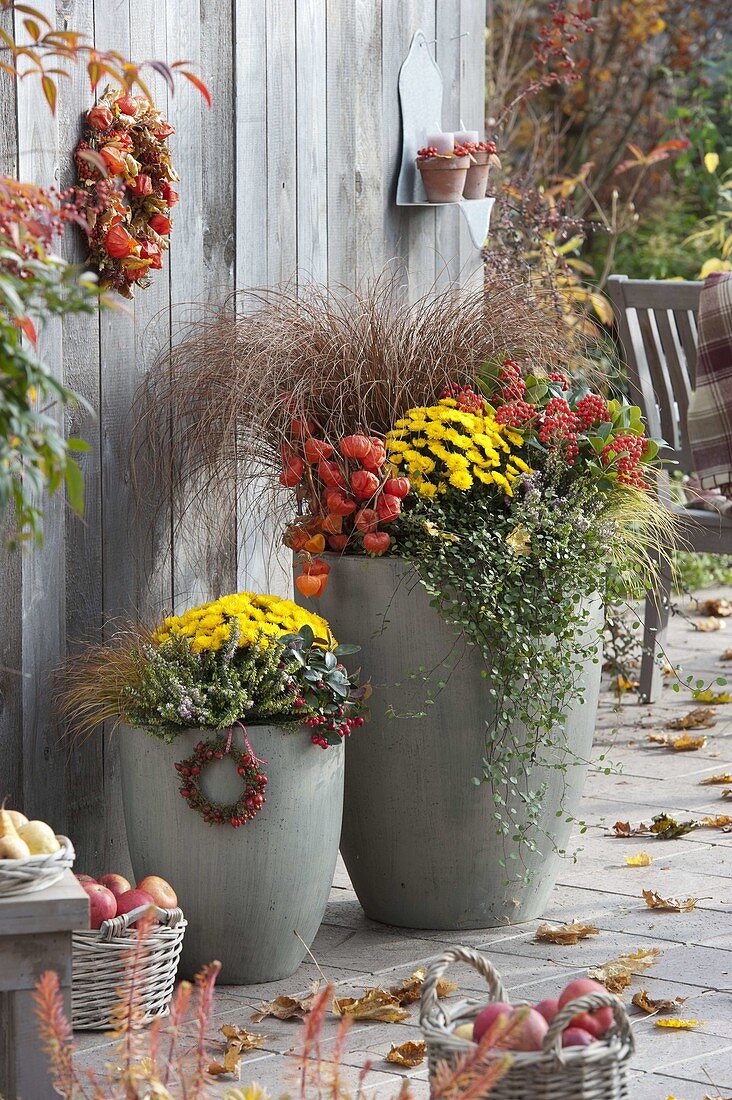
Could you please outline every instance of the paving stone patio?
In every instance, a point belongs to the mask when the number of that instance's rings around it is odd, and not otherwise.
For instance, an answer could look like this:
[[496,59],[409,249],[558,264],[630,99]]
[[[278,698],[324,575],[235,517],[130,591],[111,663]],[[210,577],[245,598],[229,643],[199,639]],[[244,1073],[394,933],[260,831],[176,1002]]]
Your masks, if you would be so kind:
[[[732,769],[732,706],[717,706],[717,725],[708,731],[707,747],[691,753],[648,744],[647,733],[664,730],[668,718],[686,714],[695,704],[687,692],[673,693],[668,676],[661,703],[640,707],[629,693],[618,707],[607,682],[601,703],[595,749],[599,767],[588,778],[583,809],[588,832],[576,836],[577,859],[566,861],[544,917],[557,921],[591,918],[601,933],[572,947],[533,942],[538,921],[514,927],[457,934],[396,929],[367,920],[360,909],[342,864],[337,870],[327,914],[312,949],[321,969],[342,995],[356,995],[367,986],[395,984],[448,947],[460,942],[480,948],[491,957],[513,995],[534,1001],[555,994],[573,976],[583,976],[588,968],[644,946],[661,948],[660,960],[641,978],[635,978],[624,999],[643,987],[654,997],[687,997],[682,1016],[703,1021],[695,1031],[658,1029],[655,1020],[630,1007],[637,1043],[631,1100],[700,1100],[732,1097],[732,836],[707,828],[675,840],[617,839],[606,833],[616,820],[647,821],[662,810],[683,818],[732,812],[732,800],[723,799],[720,787],[699,785],[704,776]],[[343,1080],[355,1086],[365,1064],[373,1064],[363,1089],[382,1098],[396,1095],[405,1075],[411,1079],[414,1097],[428,1097],[425,1067],[401,1070],[383,1060],[391,1045],[420,1037],[416,1009],[403,1024],[358,1023],[349,1032]],[[268,1019],[255,1028],[268,1036],[265,1046],[242,1063],[242,1083],[257,1082],[276,1096],[292,1089],[293,1061],[289,1056],[299,1038],[298,1024]],[[668,645],[669,658],[700,677],[712,678],[726,673],[719,656],[732,642],[732,626],[715,633],[698,633],[687,617],[695,608],[686,600],[672,620]],[[221,1054],[216,1030],[226,1021],[249,1027],[251,1014],[261,1000],[305,991],[320,975],[309,961],[289,980],[253,987],[222,987],[217,994],[211,1033],[213,1053]],[[113,1047],[103,1034],[78,1034],[80,1064],[99,1068],[111,1059]],[[644,888],[675,896],[699,898],[696,908],[688,913],[650,911],[641,897]],[[458,967],[449,975],[466,990],[481,990],[482,980],[469,967]],[[624,857],[644,849],[655,857],[650,867],[628,868]],[[325,1028],[324,1055],[334,1042],[336,1019]],[[232,1083],[213,1086],[212,1094],[223,1096]]]

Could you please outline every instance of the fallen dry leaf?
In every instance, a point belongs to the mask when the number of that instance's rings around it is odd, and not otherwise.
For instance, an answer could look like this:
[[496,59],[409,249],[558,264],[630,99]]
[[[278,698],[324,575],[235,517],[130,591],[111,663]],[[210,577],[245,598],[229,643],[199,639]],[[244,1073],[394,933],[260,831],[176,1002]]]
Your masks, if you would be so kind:
[[575,920],[565,925],[553,926],[549,924],[543,924],[536,930],[535,942],[545,942],[563,945],[576,945],[579,941],[595,935],[599,935],[599,930],[595,925]]
[[224,1024],[221,1030],[227,1041],[223,1062],[212,1062],[208,1068],[208,1073],[214,1076],[229,1074],[239,1077],[241,1057],[248,1051],[261,1048],[266,1040],[267,1036],[249,1031],[236,1025]]
[[732,693],[726,692],[715,692],[710,689],[705,689],[694,691],[694,698],[700,701],[715,704],[726,704],[732,702]]
[[697,619],[693,620],[693,625],[698,632],[712,632],[721,630],[725,628],[726,624],[723,619],[711,616],[705,619]]
[[314,981],[309,995],[301,999],[280,995],[270,1002],[262,1002],[259,1008],[251,1017],[252,1021],[258,1023],[268,1017],[273,1017],[281,1020],[298,1019],[303,1019],[311,1009],[316,995],[319,989],[320,983]]
[[704,728],[711,728],[716,725],[717,716],[715,711],[709,707],[696,707],[684,716],[672,720],[667,723],[668,728],[676,730],[684,730]]
[[727,798],[732,796],[732,788],[724,788],[721,793],[721,794],[723,798]]
[[669,747],[677,751],[695,751],[705,747],[708,739],[704,735],[694,738],[687,733],[675,738],[668,734],[651,734],[648,738],[649,742]]
[[686,998],[678,996],[673,999],[655,999],[651,997],[647,990],[641,990],[633,995],[632,1000],[632,1004],[649,1014],[665,1013],[672,1012],[685,1003]]
[[631,983],[633,975],[643,973],[653,966],[662,953],[659,948],[641,948],[634,952],[622,955],[617,958],[599,966],[588,969],[588,976],[598,981],[606,987],[610,993],[619,994]]
[[694,1019],[667,1019],[665,1020],[656,1020],[656,1027],[684,1030],[691,1030],[699,1026],[701,1021]]
[[679,822],[665,813],[662,813],[654,816],[650,828],[650,832],[659,838],[664,840],[677,838],[685,835],[697,827],[697,822],[691,820]]
[[671,897],[669,898],[664,898],[655,891],[643,889],[643,896],[646,904],[649,908],[676,912],[687,912],[693,910],[696,904],[696,899],[692,897],[688,897],[684,899]]
[[658,839],[673,839],[684,835],[698,827],[700,823],[692,820],[684,822],[678,822],[666,814],[662,813],[654,817],[651,825],[641,822],[637,826],[633,826],[628,822],[617,821],[613,827],[613,835],[622,838],[638,836],[654,836]]
[[399,1045],[392,1045],[390,1052],[386,1056],[385,1061],[412,1068],[419,1066],[424,1061],[426,1054],[426,1041],[407,1041]]
[[708,816],[703,818],[700,824],[706,827],[720,829],[726,832],[732,830],[732,816],[728,815],[718,815],[714,816]]
[[615,680],[615,688],[617,692],[621,694],[637,689],[640,685],[639,681],[635,679],[626,677],[619,673]]
[[632,856],[626,855],[625,860],[627,866],[638,867],[643,867],[651,865],[654,859],[647,853],[642,851]]
[[715,616],[724,618],[732,616],[732,602],[722,598],[713,598],[702,601],[699,608],[702,614],[709,616]]
[[[423,985],[426,975],[426,970],[423,966],[415,971],[399,985],[390,987],[389,994],[402,1006],[416,1002],[420,999]],[[458,984],[450,982],[442,978],[438,980],[436,989],[437,997],[441,999],[450,996],[458,990]]]
[[700,785],[713,785],[732,784],[732,774],[728,773],[718,773],[700,781]]
[[409,1017],[409,1013],[391,993],[379,988],[370,988],[359,998],[334,998],[332,1005],[332,1012],[338,1016],[346,1016],[359,1020],[374,1020],[390,1023],[399,1022]]
[[720,661],[732,661],[732,648],[727,648],[720,656]]

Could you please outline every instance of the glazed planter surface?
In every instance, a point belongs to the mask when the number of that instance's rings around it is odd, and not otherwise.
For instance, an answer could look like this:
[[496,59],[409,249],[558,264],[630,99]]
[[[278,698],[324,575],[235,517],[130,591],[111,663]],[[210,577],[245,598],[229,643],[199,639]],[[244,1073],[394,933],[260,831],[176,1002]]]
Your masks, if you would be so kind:
[[[554,849],[565,847],[572,826],[564,820],[579,808],[586,768],[592,744],[600,677],[600,662],[584,667],[585,701],[569,713],[565,734],[558,737],[557,761],[566,762],[566,773],[549,767],[533,769],[531,786],[548,783],[540,822],[552,839],[537,834],[538,852],[496,835],[496,808],[490,784],[474,785],[472,778],[481,774],[485,723],[491,708],[490,684],[481,677],[482,659],[473,647],[463,647],[460,636],[433,607],[413,568],[401,559],[327,555],[333,568],[317,610],[327,618],[337,639],[363,647],[353,660],[372,681],[371,720],[350,738],[346,746],[346,789],[341,851],[360,902],[369,917],[397,926],[455,930],[518,923],[540,915],[553,887],[561,858]],[[426,684],[414,676],[421,669],[433,670],[433,689],[442,677],[448,682],[425,708]],[[592,604],[592,628],[602,624],[600,600]],[[498,863],[530,872],[527,885],[516,876]]]
[[432,203],[455,203],[461,200],[470,161],[467,156],[459,157],[437,157],[426,158],[417,162],[428,201]]
[[[312,745],[308,731],[289,732],[275,726],[248,726],[253,752],[266,762],[266,804],[254,819],[236,829],[227,824],[210,826],[181,798],[175,763],[189,756],[198,740],[209,740],[212,734],[198,730],[182,732],[170,746],[140,730],[120,730],[123,800],[130,856],[137,881],[149,874],[161,875],[173,885],[188,922],[181,961],[181,976],[190,977],[205,963],[217,958],[222,963],[221,984],[252,984],[287,977],[297,969],[307,950],[294,934],[296,930],[309,947],[322,920],[335,869],[343,806],[344,754],[342,745],[322,750]],[[221,802],[235,801],[243,788],[231,759],[212,762],[201,774],[201,788],[208,797]],[[244,748],[241,731],[235,730],[234,745]]]

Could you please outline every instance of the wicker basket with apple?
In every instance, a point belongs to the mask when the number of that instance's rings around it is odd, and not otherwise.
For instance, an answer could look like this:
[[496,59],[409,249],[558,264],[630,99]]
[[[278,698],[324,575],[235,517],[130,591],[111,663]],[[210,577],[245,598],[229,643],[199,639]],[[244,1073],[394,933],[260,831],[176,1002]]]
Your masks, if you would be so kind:
[[[460,947],[446,951],[431,965],[423,985],[420,1020],[427,1046],[431,1082],[435,1088],[441,1080],[479,1065],[487,1067],[501,1065],[502,1075],[490,1089],[490,1100],[625,1100],[629,1097],[628,1070],[635,1044],[623,1002],[591,979],[574,979],[557,996],[532,1005],[522,1002],[511,1003],[497,971],[485,957],[470,948]],[[490,1001],[465,999],[447,1008],[437,997],[437,984],[449,965],[456,962],[468,963],[486,979]]]
[[38,891],[47,888],[59,880],[65,871],[73,866],[75,854],[71,841],[63,836],[57,836],[47,823],[39,820],[30,820],[20,811],[8,809],[3,805],[0,809],[0,897]]
[[141,1009],[140,1023],[145,1024],[167,1013],[173,992],[186,924],[173,887],[159,876],[147,876],[134,887],[123,875],[107,874],[97,879],[78,873],[77,878],[89,897],[91,929],[73,932],[72,979],[72,1016],[74,1029],[107,1030],[113,1026],[113,1014],[130,982],[129,959],[141,919],[152,916],[153,923],[145,929],[141,947],[143,961],[137,972],[136,993]]

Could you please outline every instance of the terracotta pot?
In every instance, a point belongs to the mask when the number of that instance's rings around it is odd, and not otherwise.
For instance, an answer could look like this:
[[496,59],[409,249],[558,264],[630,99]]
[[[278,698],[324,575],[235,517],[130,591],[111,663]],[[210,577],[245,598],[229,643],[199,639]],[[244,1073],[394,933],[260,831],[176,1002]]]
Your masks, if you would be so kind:
[[[340,744],[323,751],[311,744],[309,731],[286,731],[274,725],[248,727],[252,748],[267,764],[266,804],[252,821],[236,829],[228,825],[210,825],[181,798],[175,762],[189,756],[198,740],[212,736],[199,730],[183,731],[169,745],[140,730],[124,729],[120,732],[122,792],[129,850],[136,879],[155,873],[172,883],[188,922],[179,974],[191,978],[203,964],[215,958],[222,962],[220,984],[251,984],[289,977],[299,966],[320,925],[330,891],[337,856],[343,804],[344,752]],[[224,759],[207,766],[201,789],[215,801],[234,801],[242,790],[233,763]],[[239,729],[233,737],[237,748],[244,747]]]
[[[493,685],[484,678],[484,662],[472,646],[464,647],[459,631],[440,617],[411,565],[397,557],[327,556],[332,565],[328,586],[316,609],[327,618],[336,636],[362,646],[354,661],[372,681],[371,720],[346,743],[346,782],[341,851],[359,901],[370,918],[396,926],[455,930],[521,923],[542,914],[561,867],[559,851],[565,847],[580,803],[593,737],[602,661],[587,661],[578,680],[585,698],[572,704],[552,757],[557,767],[533,767],[530,784],[537,790],[545,783],[538,830],[531,832],[536,848],[496,833],[494,794],[490,784],[473,785],[485,751],[485,723],[494,704]],[[445,680],[430,706],[425,708],[426,686],[417,671],[424,669]],[[603,618],[599,598],[590,600],[588,630],[594,638]],[[523,801],[517,796],[513,809],[518,824],[526,820]],[[516,765],[517,791],[521,788],[521,767]],[[523,729],[517,720],[513,733],[520,739]]]
[[434,203],[455,203],[461,201],[468,169],[470,162],[468,156],[438,157],[421,158],[417,160],[417,166],[421,172],[423,185],[429,202]]
[[463,192],[463,198],[471,200],[485,198],[490,168],[489,153],[485,151],[478,151],[473,155],[475,163],[471,162],[468,170]]

